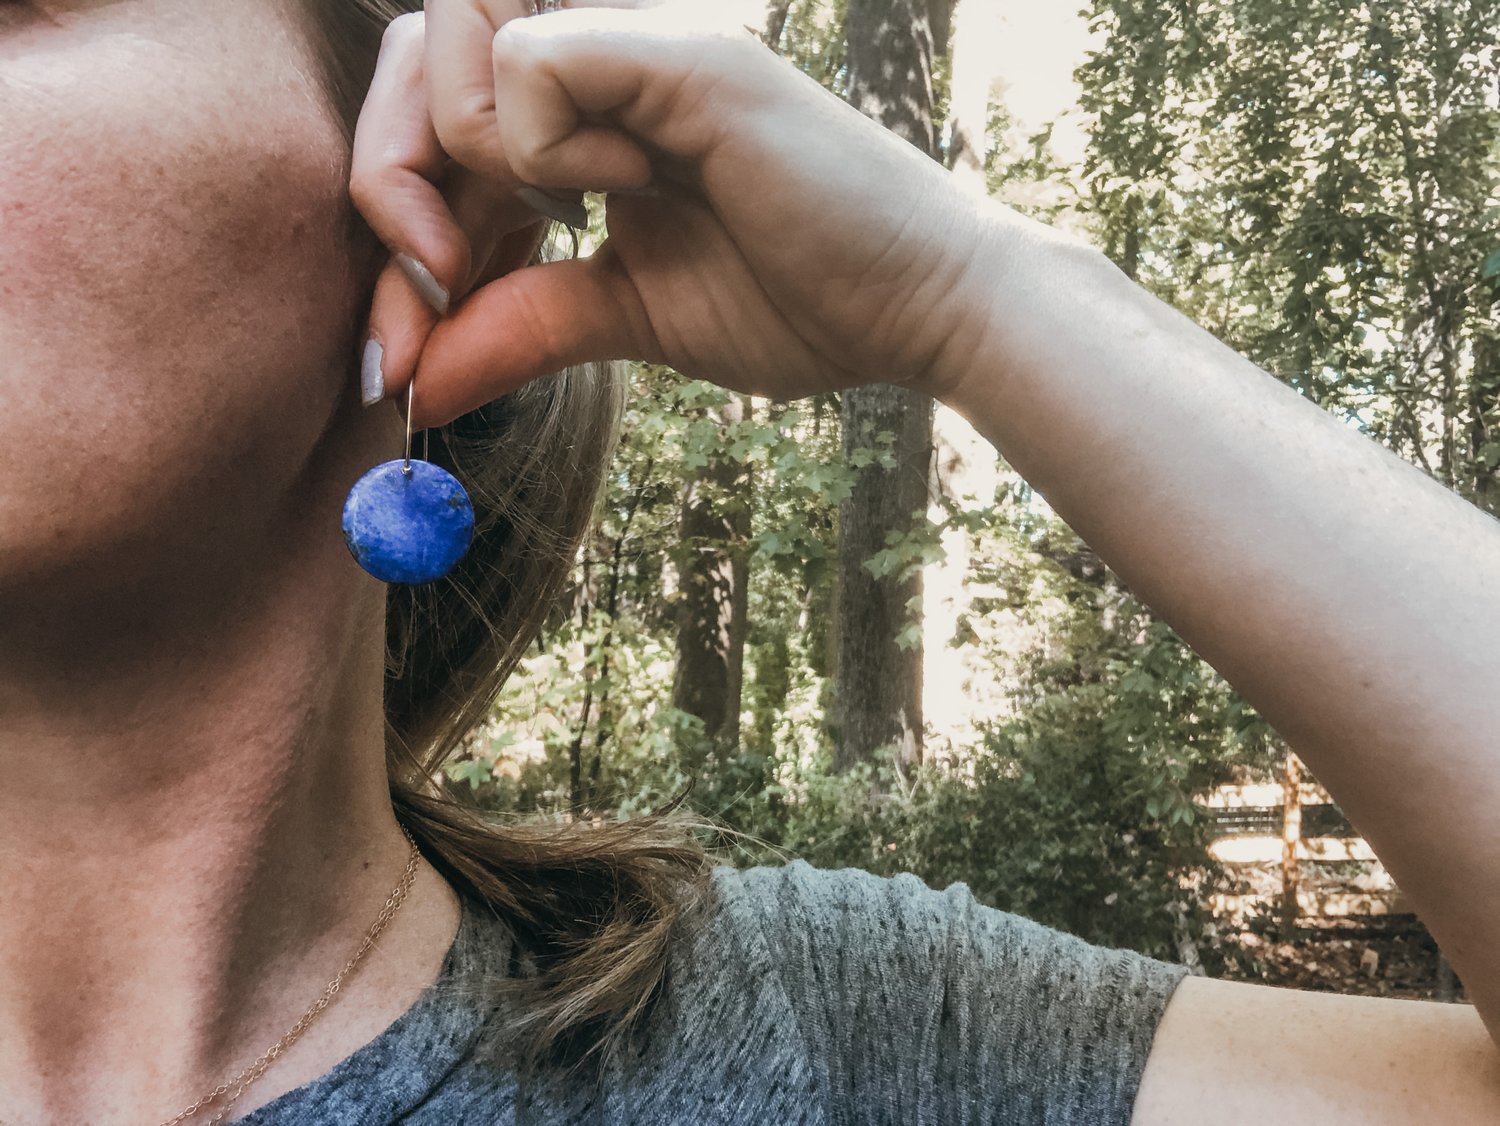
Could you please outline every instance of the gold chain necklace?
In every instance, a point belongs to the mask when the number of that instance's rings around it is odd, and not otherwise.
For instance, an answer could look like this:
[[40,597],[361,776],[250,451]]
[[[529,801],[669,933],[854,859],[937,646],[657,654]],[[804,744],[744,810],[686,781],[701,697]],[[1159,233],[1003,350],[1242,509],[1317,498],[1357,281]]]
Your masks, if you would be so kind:
[[414,882],[420,858],[418,847],[410,832],[403,825],[401,829],[410,847],[406,868],[399,882],[386,901],[374,923],[353,955],[320,996],[287,1033],[248,1067],[219,1085],[172,1118],[164,1121],[160,1126],[178,1126],[211,1106],[218,1106],[209,1126],[222,1124],[230,1108],[308,1028],[330,1005],[348,979],[392,920],[406,899]]
[[307,1029],[328,1007],[399,910],[413,885],[420,858],[417,844],[405,826],[400,827],[409,844],[408,860],[400,881],[387,899],[375,921],[352,956],[319,997],[285,1035],[244,1070],[207,1093],[175,1116],[163,1122],[160,1126],[177,1126],[221,1100],[209,1126],[220,1126],[232,1106]]

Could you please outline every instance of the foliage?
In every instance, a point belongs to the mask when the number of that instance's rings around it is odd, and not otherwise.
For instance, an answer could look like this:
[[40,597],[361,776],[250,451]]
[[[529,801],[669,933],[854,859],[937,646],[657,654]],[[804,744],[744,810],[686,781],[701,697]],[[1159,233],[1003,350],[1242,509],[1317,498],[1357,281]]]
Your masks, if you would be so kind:
[[[569,604],[449,773],[496,808],[520,812],[639,814],[691,786],[691,803],[724,823],[723,845],[739,864],[796,854],[823,865],[915,872],[937,886],[963,879],[984,900],[1099,941],[1175,958],[1192,941],[1213,961],[1208,896],[1229,880],[1208,858],[1201,794],[1229,778],[1268,772],[1281,749],[1266,724],[1018,483],[988,504],[937,503],[927,527],[889,542],[863,564],[873,574],[908,574],[940,559],[942,533],[962,530],[975,561],[962,641],[1007,691],[1008,707],[985,718],[976,744],[921,764],[834,774],[824,718],[830,690],[837,511],[858,465],[890,463],[890,435],[878,435],[843,462],[837,397],[758,405],[743,423],[715,421],[725,393],[660,369],[637,366],[619,455]],[[1079,73],[1082,105],[1096,121],[1085,167],[1074,172],[1052,158],[1046,131],[1020,136],[1002,104],[992,106],[985,168],[992,193],[1052,187],[1035,211],[1054,219],[1070,205],[1124,270],[1297,389],[1492,511],[1500,511],[1500,351],[1493,305],[1500,296],[1497,70],[1500,5],[1487,2],[1207,0],[1092,0],[1099,47]],[[674,611],[682,494],[719,450],[752,466],[749,608],[739,746],[709,748],[695,719],[672,708]],[[840,93],[846,74],[840,4],[795,0],[777,45],[816,80]]]
[[[762,568],[749,649],[754,670],[745,704],[752,719],[740,748],[712,762],[693,755],[692,721],[653,702],[665,699],[664,647],[616,630],[616,645],[656,653],[656,680],[635,660],[616,659],[616,679],[640,678],[612,695],[616,742],[592,785],[598,806],[627,816],[656,807],[691,784],[691,805],[723,822],[725,847],[743,864],[796,855],[825,866],[856,866],[880,873],[915,872],[937,886],[965,880],[981,899],[1101,942],[1176,958],[1181,943],[1212,932],[1205,897],[1225,881],[1204,855],[1206,825],[1192,797],[1240,766],[1265,764],[1272,743],[1263,723],[1166,628],[1116,585],[1085,549],[1018,490],[975,534],[1009,540],[998,577],[1014,601],[1047,621],[1047,641],[1023,659],[1017,714],[987,722],[981,745],[907,771],[890,761],[874,770],[838,775],[831,768],[831,748],[815,727],[824,687],[808,637],[767,596],[785,581],[773,568]],[[455,766],[455,776],[477,784],[486,803],[507,811],[568,810],[569,733],[562,727],[541,758],[508,777],[492,778],[488,755],[512,749],[499,746]],[[525,697],[549,709],[565,702],[568,689],[554,686],[553,694]],[[994,652],[996,668],[1014,663],[1011,653]]]
[[1106,42],[1080,74],[1084,106],[1098,115],[1086,173],[1099,239],[1124,269],[1314,401],[1345,417],[1474,501],[1495,511],[1500,364],[1496,357],[1495,290],[1484,282],[1484,265],[1500,242],[1496,148],[1500,138],[1500,108],[1496,104],[1500,4],[1479,0],[1432,5],[1416,0],[1314,0],[1292,7],[1269,0],[1182,5],[1170,0],[1096,0],[1091,16]]

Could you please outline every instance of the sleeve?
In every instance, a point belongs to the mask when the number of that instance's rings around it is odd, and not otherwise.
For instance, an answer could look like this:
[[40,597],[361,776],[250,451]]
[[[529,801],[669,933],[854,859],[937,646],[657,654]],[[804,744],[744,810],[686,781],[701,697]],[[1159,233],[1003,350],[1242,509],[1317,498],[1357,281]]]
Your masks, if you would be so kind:
[[781,868],[759,868],[734,875],[747,907],[757,916],[802,1030],[831,1093],[833,1123],[1126,1125],[1158,1022],[1185,969],[1130,952],[1095,947],[1073,937],[980,904],[962,883],[937,893],[909,874],[886,880],[858,870],[821,871],[799,861]]

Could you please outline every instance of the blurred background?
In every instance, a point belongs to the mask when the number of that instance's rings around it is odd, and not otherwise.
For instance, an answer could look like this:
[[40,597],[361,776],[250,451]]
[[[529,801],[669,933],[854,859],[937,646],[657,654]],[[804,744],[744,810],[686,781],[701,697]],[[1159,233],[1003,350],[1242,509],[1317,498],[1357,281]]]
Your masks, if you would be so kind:
[[[619,455],[570,595],[482,728],[446,769],[487,807],[514,816],[586,819],[647,813],[691,786],[686,804],[720,821],[723,860],[744,866],[801,857],[821,866],[914,872],[936,887],[963,880],[982,901],[1110,945],[1129,947],[1206,972],[1319,989],[1456,1000],[1463,989],[1364,841],[1273,729],[1133,595],[960,418],[916,395],[879,385],[787,404],[748,398],[638,364]],[[1500,508],[1500,0],[1099,0],[1085,10],[1021,0],[779,0],[753,15],[772,49],[983,191],[1099,246],[1128,274],[1319,405],[1493,514]]]

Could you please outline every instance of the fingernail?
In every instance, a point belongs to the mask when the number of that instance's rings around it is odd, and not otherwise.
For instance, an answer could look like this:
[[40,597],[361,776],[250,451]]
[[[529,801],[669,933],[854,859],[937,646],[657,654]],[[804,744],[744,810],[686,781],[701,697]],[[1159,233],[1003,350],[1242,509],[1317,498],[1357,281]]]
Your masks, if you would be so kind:
[[396,254],[395,259],[396,263],[414,287],[427,303],[440,315],[447,315],[450,301],[449,293],[437,280],[430,270],[421,262],[407,254]]
[[361,364],[361,396],[364,406],[371,406],[381,401],[385,395],[383,368],[383,346],[376,340],[370,337],[364,345]]
[[570,199],[560,199],[540,189],[530,186],[521,186],[515,193],[525,204],[547,217],[579,230],[587,230],[588,222],[587,210],[583,202]]

